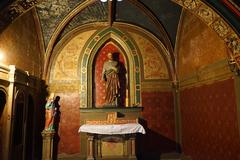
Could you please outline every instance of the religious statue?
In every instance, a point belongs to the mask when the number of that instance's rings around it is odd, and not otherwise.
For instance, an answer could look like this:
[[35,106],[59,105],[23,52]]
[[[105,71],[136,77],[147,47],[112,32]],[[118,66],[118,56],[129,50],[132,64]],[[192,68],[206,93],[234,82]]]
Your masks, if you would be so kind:
[[45,105],[45,125],[44,130],[50,131],[54,130],[54,125],[55,109],[56,109],[55,106],[54,97],[54,93],[51,93],[47,99],[47,101]]
[[105,105],[110,106],[118,106],[118,99],[120,95],[120,89],[119,72],[119,65],[118,61],[117,61],[113,59],[113,55],[112,53],[108,53],[107,55],[108,59],[104,64],[103,67],[102,76],[102,80],[105,81]]

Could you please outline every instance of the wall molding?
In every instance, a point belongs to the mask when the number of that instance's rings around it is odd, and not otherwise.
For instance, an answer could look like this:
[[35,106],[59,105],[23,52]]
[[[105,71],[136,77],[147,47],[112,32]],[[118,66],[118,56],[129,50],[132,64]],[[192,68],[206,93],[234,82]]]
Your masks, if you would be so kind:
[[185,78],[179,80],[180,90],[182,90],[186,88],[189,88],[203,85],[207,84],[211,84],[217,82],[215,81],[220,81],[228,79],[233,76],[233,74],[229,69],[228,62],[226,59],[217,62],[213,64],[208,65],[198,69],[195,73],[194,71],[193,73],[186,76],[185,77]]
[[173,90],[172,86],[172,82],[170,81],[166,81],[168,80],[164,81],[163,80],[161,81],[143,81],[141,84],[142,92],[168,92]]

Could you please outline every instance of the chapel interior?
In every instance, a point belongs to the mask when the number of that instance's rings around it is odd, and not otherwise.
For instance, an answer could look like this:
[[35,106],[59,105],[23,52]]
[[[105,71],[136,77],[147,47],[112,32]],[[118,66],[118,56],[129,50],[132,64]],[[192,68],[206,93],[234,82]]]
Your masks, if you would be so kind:
[[[0,0],[0,160],[78,160],[108,160],[126,159],[154,160],[240,160],[240,2],[236,0]],[[112,105],[105,105],[105,84],[102,79],[103,69],[108,53],[112,53],[119,65],[119,93]],[[115,135],[100,133],[81,132],[80,126],[94,124],[98,125],[129,124],[139,124],[145,131],[123,134],[119,133]],[[47,112],[45,106],[48,97],[53,92],[57,100],[54,110],[53,120],[54,129],[50,131],[44,130]]]

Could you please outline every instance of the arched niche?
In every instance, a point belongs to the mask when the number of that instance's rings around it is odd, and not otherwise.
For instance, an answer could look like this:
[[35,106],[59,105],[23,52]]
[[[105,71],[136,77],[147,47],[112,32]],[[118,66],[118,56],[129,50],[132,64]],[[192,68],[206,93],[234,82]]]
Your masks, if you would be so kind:
[[108,42],[113,42],[118,46],[122,53],[125,53],[126,61],[129,62],[128,65],[129,68],[128,73],[129,84],[128,106],[141,105],[141,89],[140,85],[141,79],[139,55],[138,50],[134,44],[130,37],[123,32],[115,28],[110,27],[106,29],[99,31],[93,35],[85,46],[82,52],[80,59],[80,72],[79,70],[80,76],[80,108],[90,108],[94,107],[93,105],[93,101],[92,97],[94,96],[92,86],[94,85],[93,80],[93,73],[94,59],[102,46]]
[[119,107],[123,107],[128,106],[129,102],[129,96],[128,98],[129,93],[129,89],[128,85],[129,79],[128,71],[129,69],[128,65],[129,63],[126,57],[126,54],[118,43],[113,40],[109,40],[111,41],[105,43],[98,51],[98,52],[95,56],[93,63],[93,70],[92,74],[93,82],[93,106],[97,108],[103,107],[105,104],[105,96],[104,98],[105,92],[105,86],[102,80],[102,75],[103,65],[104,63],[107,59],[107,55],[110,51],[113,55],[118,62],[119,66],[119,70],[120,90],[120,98],[118,101]]

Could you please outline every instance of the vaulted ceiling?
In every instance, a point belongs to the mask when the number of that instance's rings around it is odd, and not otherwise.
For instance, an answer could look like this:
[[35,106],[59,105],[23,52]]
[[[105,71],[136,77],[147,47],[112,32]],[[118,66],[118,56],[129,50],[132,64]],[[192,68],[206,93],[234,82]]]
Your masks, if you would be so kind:
[[[151,32],[162,41],[165,45],[172,44],[172,48],[174,47],[177,30],[178,25],[181,13],[181,7],[170,0],[124,0],[120,2],[114,1],[107,3],[103,3],[98,0],[0,0],[0,33],[13,21],[22,14],[34,7],[35,8],[39,18],[43,36],[45,47],[47,46],[54,31],[59,24],[71,15],[58,37],[58,41],[71,30],[81,25],[94,22],[105,22],[110,25],[115,22],[121,22],[131,24],[142,27]],[[209,0],[204,2],[216,10],[223,15],[226,20],[240,33],[239,17],[236,10],[234,11],[231,6],[227,5],[226,0]],[[231,4],[238,10],[239,1],[231,0]]]

